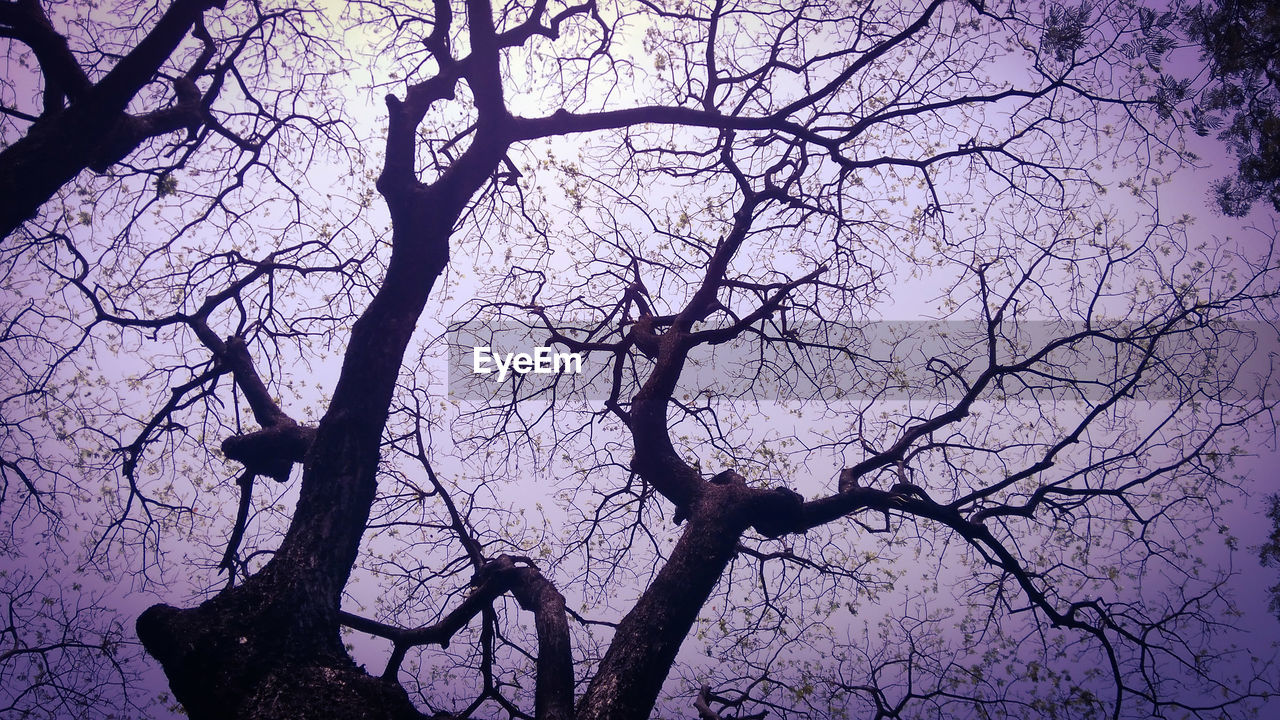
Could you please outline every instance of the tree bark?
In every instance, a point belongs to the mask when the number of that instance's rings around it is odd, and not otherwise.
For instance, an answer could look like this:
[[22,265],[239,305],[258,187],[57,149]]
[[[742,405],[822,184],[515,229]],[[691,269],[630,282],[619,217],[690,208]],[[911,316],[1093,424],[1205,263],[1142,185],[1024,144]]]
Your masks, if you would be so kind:
[[224,592],[196,608],[183,610],[161,605],[150,608],[138,619],[137,630],[144,647],[164,666],[175,695],[194,718],[232,717],[249,719],[310,717],[391,718],[418,717],[403,690],[395,683],[371,677],[352,663],[341,644],[338,631],[341,594],[353,567],[376,490],[379,444],[400,363],[430,290],[445,265],[452,218],[443,218],[435,228],[416,224],[412,238],[398,243],[385,280],[353,329],[344,365],[330,408],[320,422],[306,458],[298,505],[286,536],[272,560],[243,585]]
[[726,485],[707,485],[693,505],[688,524],[667,562],[633,608],[622,620],[596,674],[578,705],[578,720],[643,720],[649,717],[680,647],[727,565],[734,555],[741,535],[749,523],[749,509],[756,492],[739,484]]
[[[427,186],[416,180],[411,158],[398,155],[404,136],[412,138],[422,110],[389,98],[388,163],[378,184],[393,217],[392,253],[385,279],[353,327],[330,406],[318,425],[306,457],[297,508],[281,545],[268,564],[239,587],[232,588],[191,610],[157,604],[140,615],[136,628],[144,647],[163,665],[175,695],[193,718],[238,718],[256,720],[310,717],[399,719],[420,717],[402,688],[392,680],[373,677],[352,663],[339,638],[341,594],[355,563],[374,497],[381,439],[404,354],[434,283],[448,263],[450,235],[468,200],[491,177],[505,153],[508,142],[498,124],[480,126],[472,147],[436,182]],[[547,602],[544,591],[532,586],[527,599],[536,604]],[[540,618],[539,633],[557,633]]]
[[[0,152],[0,210],[0,238],[5,238],[30,217],[61,188],[88,167],[105,170],[133,150],[145,138],[191,124],[199,108],[176,106],[148,117],[131,117],[124,111],[139,90],[147,84],[205,11],[225,4],[225,0],[175,0],[153,28],[100,82],[75,93],[66,107],[46,107],[25,136]],[[62,42],[61,48],[47,38],[40,45],[49,47],[39,53],[47,81],[52,73],[84,75],[62,39],[45,26],[49,23],[37,6],[38,17],[14,17],[19,26],[45,29],[42,36],[51,35]]]

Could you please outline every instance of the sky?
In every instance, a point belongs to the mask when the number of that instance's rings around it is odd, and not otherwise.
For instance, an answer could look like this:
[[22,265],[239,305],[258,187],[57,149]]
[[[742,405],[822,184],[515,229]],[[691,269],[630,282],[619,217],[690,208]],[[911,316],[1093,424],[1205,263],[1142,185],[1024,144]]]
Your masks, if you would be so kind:
[[[1228,538],[1209,526],[1196,533],[1205,544],[1194,553],[1212,568],[1228,568],[1235,573],[1229,584],[1241,614],[1235,621],[1245,632],[1232,637],[1262,656],[1274,655],[1280,624],[1268,611],[1264,588],[1279,581],[1277,570],[1258,567],[1254,548],[1265,539],[1267,530],[1258,496],[1277,485],[1274,473],[1278,456],[1274,428],[1260,428],[1248,438],[1247,451],[1235,466],[1254,499],[1237,501],[1222,510],[1238,551],[1228,552]],[[1205,194],[1205,181],[1230,171],[1230,160],[1212,138],[1190,139],[1203,159],[1203,168],[1176,173],[1160,192],[1160,215],[1167,221],[1186,213],[1196,216],[1188,234],[1222,248],[1247,254],[1260,252],[1275,234],[1275,213],[1259,205],[1248,217],[1234,220],[1216,214]],[[167,543],[168,554],[155,577],[128,573],[146,557],[119,557],[100,579],[83,581],[123,620],[126,635],[139,611],[155,601],[185,604],[222,580],[209,569],[212,549],[181,541]],[[885,609],[903,606],[929,616],[929,605],[957,601],[946,571],[938,573],[938,564],[961,558],[954,548],[932,547],[934,554],[913,565],[908,549],[891,556],[901,566],[869,566],[867,575],[880,578],[900,574],[896,590],[884,590],[876,602],[866,598],[855,617],[850,609],[832,611],[852,637],[864,630],[873,635]],[[810,412],[767,403],[735,415],[735,435],[765,447],[793,434],[807,437],[838,432],[829,407]],[[935,316],[950,279],[945,271],[916,276],[896,275],[894,287],[876,308],[877,319],[910,321]],[[505,261],[498,238],[485,238],[486,244],[465,245],[451,273],[452,300],[441,299],[433,308],[443,313],[453,312],[481,287],[482,273]],[[31,572],[48,563],[60,574],[75,566],[82,549],[74,539],[80,528],[68,527],[72,542],[64,541],[54,553],[47,549],[40,524],[9,524],[12,542],[24,556],[22,566]],[[305,370],[280,366],[301,379],[290,390],[292,407],[320,407],[335,374],[343,333],[337,332],[327,355],[310,359]],[[553,486],[525,493],[513,502],[530,510],[521,522],[562,525],[574,517],[572,505],[590,493],[564,495],[565,487]],[[798,450],[756,466],[754,479],[798,468],[804,471],[806,496],[834,486],[835,458],[813,459]],[[286,517],[296,486],[259,483],[261,518],[250,530],[265,536]],[[730,641],[713,635],[686,645],[679,693],[697,677],[697,668],[717,665],[704,654]],[[710,608],[727,608],[753,598],[748,585],[751,567],[745,561],[723,585]],[[103,352],[98,371],[120,389],[147,354],[141,351],[114,358]],[[351,591],[354,604],[374,608],[383,595],[374,573],[363,573]],[[353,637],[355,657],[376,672],[387,648],[379,642]],[[383,117],[382,105],[372,99],[353,112],[353,119],[374,138]],[[568,140],[533,146],[525,159],[534,160],[547,151],[571,161],[576,148],[591,141]],[[546,187],[543,195],[545,212],[567,216],[570,199],[561,188]],[[556,237],[548,242],[566,258],[549,263],[569,262],[571,244],[590,249],[591,238]],[[165,683],[153,664],[144,666],[143,693],[162,694]],[[656,82],[650,56],[633,42],[642,81]],[[385,220],[380,200],[375,199],[360,231],[375,231]],[[552,224],[572,230],[591,223],[584,212],[578,218],[558,217]],[[225,498],[231,470],[223,468],[223,485],[202,497]],[[517,97],[512,109],[533,114],[537,104],[531,99]],[[788,650],[790,661],[819,661],[801,647]],[[423,322],[423,340],[439,333],[440,324],[433,317]],[[915,590],[933,582],[943,589],[931,599]],[[648,197],[679,200],[678,191],[657,189]],[[428,387],[442,390],[450,368],[435,377]],[[445,368],[442,353],[430,356],[428,364],[437,371]],[[872,408],[877,411],[901,409],[897,398]],[[561,559],[559,567],[567,577],[573,574],[573,559]],[[191,573],[188,562],[192,556],[205,564],[203,570]],[[1194,57],[1184,53],[1178,60],[1182,67],[1193,67]],[[377,147],[364,147],[369,162],[376,161]],[[443,447],[449,444],[448,432],[433,435]],[[516,534],[536,537],[538,529],[521,528]],[[960,631],[953,627],[941,633],[956,641]],[[227,509],[206,504],[204,512],[218,513]],[[316,184],[324,186],[327,170],[319,171]],[[459,409],[444,409],[448,420]],[[627,98],[620,93],[613,100],[623,104]],[[157,717],[169,714],[156,706]]]

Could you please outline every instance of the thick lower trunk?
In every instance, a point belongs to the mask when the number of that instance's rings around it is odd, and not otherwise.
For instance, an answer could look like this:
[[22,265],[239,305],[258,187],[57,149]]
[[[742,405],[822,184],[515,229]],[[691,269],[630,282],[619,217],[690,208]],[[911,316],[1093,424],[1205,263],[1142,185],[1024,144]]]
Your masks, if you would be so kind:
[[421,718],[400,685],[371,676],[352,662],[342,647],[335,615],[320,598],[296,592],[299,585],[273,574],[261,574],[193,609],[179,609],[164,605],[150,607],[137,621],[138,636],[150,653],[163,664],[175,697],[193,719],[281,720],[299,718],[417,720]]
[[[162,605],[150,608],[138,619],[137,630],[144,647],[163,665],[175,695],[193,718],[236,718],[240,720],[275,718],[419,718],[403,690],[394,683],[372,677],[353,664],[340,643],[338,615],[342,590],[350,574],[376,489],[377,447],[386,413],[375,419],[354,417],[352,412],[331,412],[321,423],[306,463],[299,503],[286,538],[273,560],[243,585],[223,592],[197,608],[181,610]],[[403,323],[402,339],[389,332],[368,341],[390,346],[412,334],[412,318]],[[368,393],[390,394],[390,387],[366,389]],[[427,278],[419,294],[424,299],[431,282]],[[373,383],[387,385],[380,375]]]
[[343,370],[329,410],[318,426],[306,458],[298,505],[289,529],[272,561],[243,585],[229,590],[193,609],[178,609],[160,604],[145,611],[136,625],[142,644],[163,665],[175,695],[193,718],[419,718],[402,688],[392,682],[372,677],[353,664],[340,642],[338,615],[342,592],[354,564],[375,492],[380,439],[401,359],[433,283],[445,265],[449,223],[440,228],[416,225],[416,242],[396,254],[382,286],[354,328]]
[[[480,132],[473,147],[437,187],[422,186],[410,176],[399,182],[380,182],[393,216],[393,250],[385,279],[354,326],[330,406],[317,427],[306,456],[298,503],[291,524],[271,562],[241,586],[227,590],[196,608],[182,610],[159,604],[149,609],[138,619],[137,631],[144,646],[163,665],[175,695],[193,718],[273,719],[278,718],[419,718],[403,689],[390,680],[375,679],[353,664],[338,638],[341,594],[351,573],[376,492],[376,478],[382,434],[403,357],[431,289],[447,263],[450,233],[472,194],[488,179],[506,151],[503,143]],[[412,133],[414,123],[400,129]]]
[[644,720],[649,717],[680,647],[735,551],[746,523],[747,488],[739,486],[709,486],[694,505],[689,523],[667,562],[651,585],[621,623],[596,675],[578,706],[577,720]]

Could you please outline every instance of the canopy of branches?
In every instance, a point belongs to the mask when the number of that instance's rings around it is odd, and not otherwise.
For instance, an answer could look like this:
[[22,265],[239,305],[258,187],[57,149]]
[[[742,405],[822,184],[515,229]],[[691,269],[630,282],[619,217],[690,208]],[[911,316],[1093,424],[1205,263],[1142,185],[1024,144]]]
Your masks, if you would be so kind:
[[[0,590],[10,609],[0,640],[0,706],[37,717],[187,714],[190,718],[814,718],[1239,717],[1266,706],[1276,682],[1231,589],[1232,506],[1266,492],[1247,472],[1274,432],[1277,264],[1274,228],[1221,237],[1161,194],[1193,165],[1181,133],[1209,127],[1208,112],[1244,107],[1224,135],[1243,163],[1220,197],[1274,198],[1271,65],[1227,65],[1208,10],[1187,21],[1130,3],[511,0],[47,3],[0,0],[0,35],[9,63],[0,84],[0,502]],[[1210,48],[1211,64],[1180,75],[1172,61],[1180,27]]]

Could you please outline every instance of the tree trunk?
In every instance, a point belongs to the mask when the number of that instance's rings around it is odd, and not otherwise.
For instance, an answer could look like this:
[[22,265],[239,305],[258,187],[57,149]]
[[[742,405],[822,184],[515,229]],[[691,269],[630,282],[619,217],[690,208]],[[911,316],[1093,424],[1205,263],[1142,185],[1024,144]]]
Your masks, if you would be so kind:
[[[380,287],[353,327],[333,397],[306,456],[298,503],[283,542],[269,563],[242,586],[227,590],[193,610],[157,605],[145,611],[136,624],[140,641],[165,669],[176,697],[194,718],[386,718],[390,720],[420,717],[398,683],[373,677],[356,667],[341,645],[339,630],[340,596],[354,566],[374,498],[381,439],[403,357],[435,280],[447,265],[452,229],[471,195],[491,177],[507,146],[486,127],[453,170],[433,186],[420,185],[409,171],[379,182],[393,218],[392,256]],[[389,143],[405,132],[394,123]]]
[[667,562],[632,610],[622,620],[596,675],[578,705],[578,720],[643,720],[649,717],[680,647],[735,551],[741,534],[747,526],[751,490],[741,485],[708,485],[693,506],[689,523]]
[[129,119],[125,110],[138,91],[147,84],[205,10],[225,5],[225,0],[175,0],[146,37],[101,80],[64,108],[45,108],[45,113],[34,122],[26,135],[0,152],[0,231],[0,238],[6,238],[22,223],[33,216],[56,192],[89,166],[104,170],[130,152],[151,133],[127,132],[125,125]]

